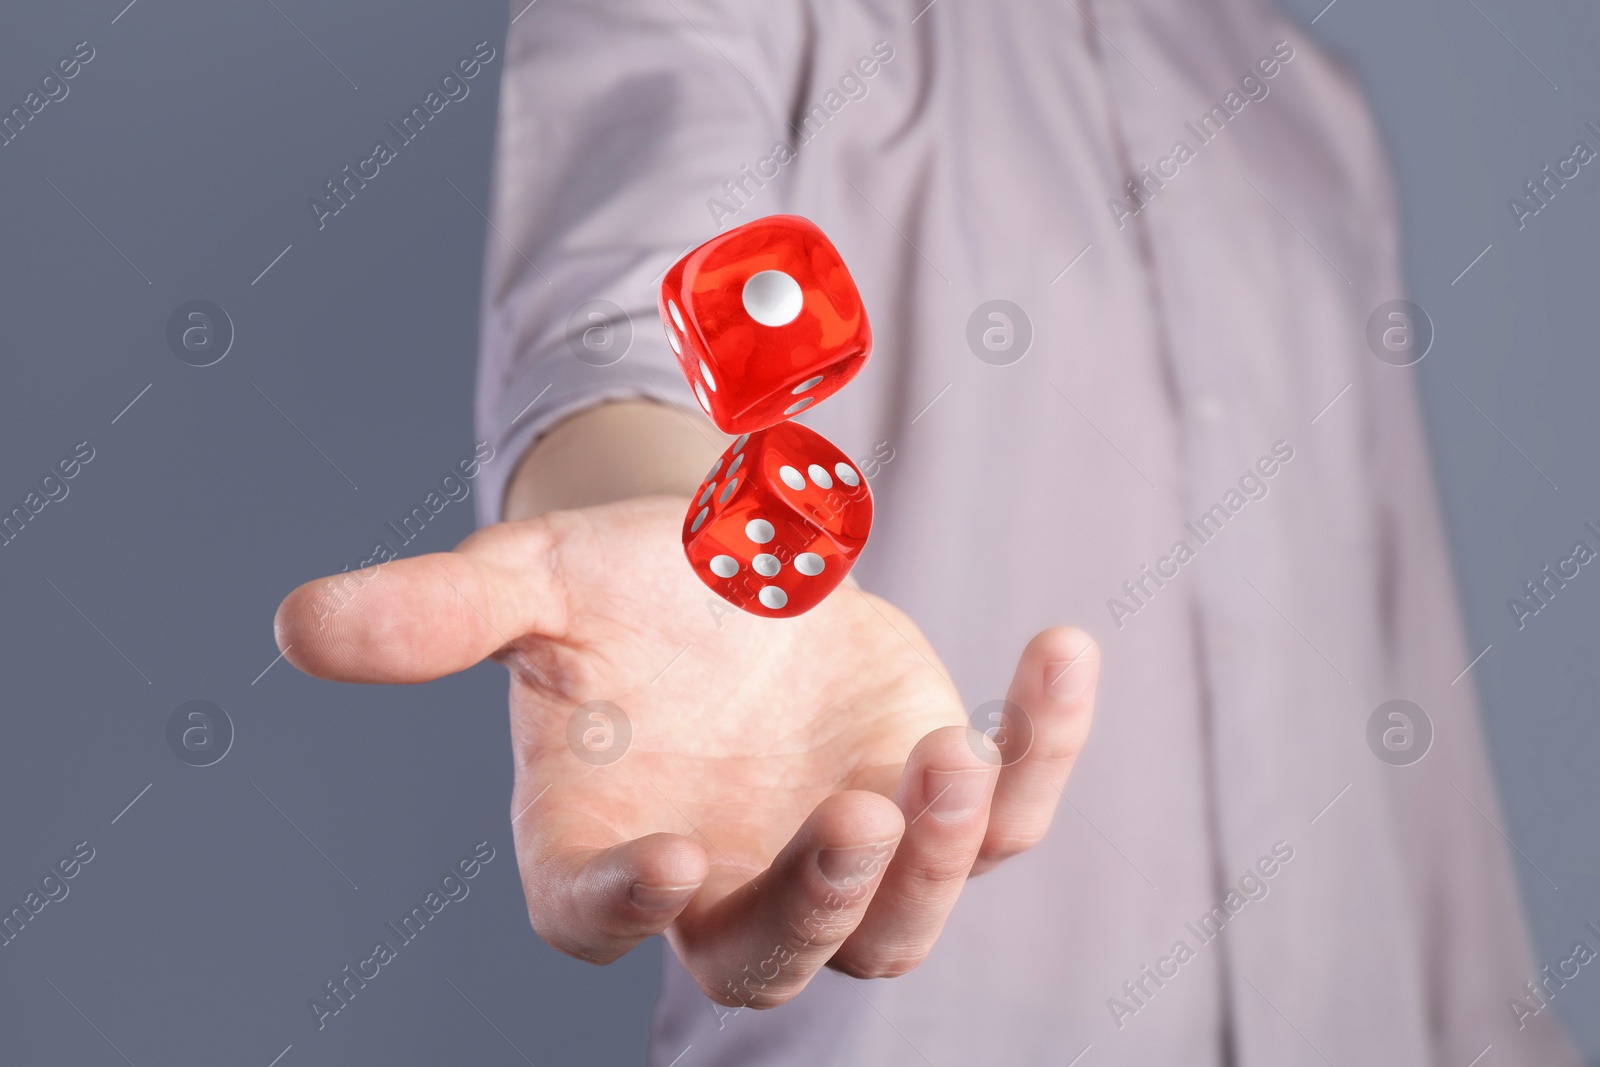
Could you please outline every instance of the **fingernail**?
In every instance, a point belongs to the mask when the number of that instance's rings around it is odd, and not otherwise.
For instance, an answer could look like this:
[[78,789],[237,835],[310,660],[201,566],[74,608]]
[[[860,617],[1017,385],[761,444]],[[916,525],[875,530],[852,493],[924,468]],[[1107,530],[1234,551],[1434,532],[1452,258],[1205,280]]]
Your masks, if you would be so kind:
[[930,768],[924,771],[924,794],[929,798],[927,812],[941,822],[954,822],[965,818],[973,813],[981,803],[987,791],[990,771],[979,769],[949,771]]
[[1083,695],[1093,677],[1095,661],[1086,648],[1083,653],[1071,660],[1047,663],[1044,673],[1046,691],[1055,699],[1061,701],[1075,700]]
[[850,888],[866,882],[881,870],[892,850],[893,841],[843,848],[820,849],[817,855],[817,864],[824,878],[831,884],[840,888]]
[[667,886],[634,883],[630,890],[630,897],[634,905],[642,909],[650,911],[664,910],[676,906],[684,901],[699,888],[698,884]]

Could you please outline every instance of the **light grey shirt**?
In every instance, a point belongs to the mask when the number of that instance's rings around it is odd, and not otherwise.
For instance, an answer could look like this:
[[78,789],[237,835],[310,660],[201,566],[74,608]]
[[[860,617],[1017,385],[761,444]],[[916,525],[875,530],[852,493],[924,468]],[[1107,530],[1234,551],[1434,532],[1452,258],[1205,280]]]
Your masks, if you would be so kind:
[[[923,626],[973,709],[1002,696],[1020,648],[1038,628],[1069,621],[1096,632],[1105,654],[1097,720],[1048,840],[969,885],[930,960],[905,978],[863,983],[826,971],[793,1003],[766,1013],[715,1008],[668,956],[650,1062],[700,1065],[1293,1064],[1467,1065],[1492,1043],[1494,1065],[1576,1063],[1548,1008],[1518,1025],[1509,998],[1537,1007],[1524,983],[1536,979],[1474,701],[1464,640],[1416,400],[1416,370],[1380,363],[1366,342],[1368,316],[1401,292],[1392,188],[1371,118],[1349,75],[1261,0],[540,0],[511,26],[487,258],[478,418],[485,437],[513,456],[560,418],[609,397],[651,397],[695,409],[653,311],[659,275],[686,249],[729,227],[775,212],[803,213],[830,234],[857,280],[874,327],[876,352],[855,383],[804,416],[871,474],[878,522],[855,573]],[[1395,767],[1375,756],[1368,718],[1397,697],[1422,707],[1435,735],[1422,761]],[[573,346],[597,299],[625,308],[632,332]],[[510,463],[479,500],[491,521]]]

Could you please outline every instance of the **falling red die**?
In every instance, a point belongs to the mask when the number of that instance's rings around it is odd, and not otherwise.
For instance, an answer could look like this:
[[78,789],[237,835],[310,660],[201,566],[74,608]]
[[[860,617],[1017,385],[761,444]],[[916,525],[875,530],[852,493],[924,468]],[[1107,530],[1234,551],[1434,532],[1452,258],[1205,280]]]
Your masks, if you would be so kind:
[[685,376],[711,420],[726,433],[743,434],[776,425],[834,394],[857,374],[871,353],[871,333],[860,295],[837,250],[817,226],[800,216],[777,215],[763,218],[723,233],[685,255],[663,277],[659,305],[664,328]]
[[686,554],[698,577],[720,597],[753,614],[776,618],[798,616],[816,605],[844,580],[865,543],[872,524],[873,503],[866,479],[842,451],[817,432],[796,423],[785,423],[739,437],[718,460],[698,490],[684,521],[683,540]]

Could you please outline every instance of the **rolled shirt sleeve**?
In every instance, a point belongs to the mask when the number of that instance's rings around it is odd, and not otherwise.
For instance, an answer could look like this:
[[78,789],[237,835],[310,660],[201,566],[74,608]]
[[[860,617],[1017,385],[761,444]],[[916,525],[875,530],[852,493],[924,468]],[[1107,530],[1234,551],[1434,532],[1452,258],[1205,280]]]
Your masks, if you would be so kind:
[[[787,4],[744,13],[712,0],[651,4],[630,0],[543,0],[513,23],[507,42],[486,248],[476,419],[479,437],[493,445],[501,461],[488,465],[477,511],[480,523],[499,521],[506,484],[528,445],[564,418],[601,401],[640,398],[696,408],[660,327],[655,306],[658,280],[675,258],[717,233],[717,219],[708,202],[781,138],[785,67],[792,65],[804,30]],[[763,214],[782,210],[780,190],[770,191]]]

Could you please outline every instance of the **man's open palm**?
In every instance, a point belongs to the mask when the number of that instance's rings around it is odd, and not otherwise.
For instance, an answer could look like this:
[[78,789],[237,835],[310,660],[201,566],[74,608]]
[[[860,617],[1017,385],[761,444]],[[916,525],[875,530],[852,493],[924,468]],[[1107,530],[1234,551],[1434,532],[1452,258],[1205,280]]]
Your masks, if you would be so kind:
[[905,615],[848,582],[814,610],[797,618],[771,621],[731,610],[693,576],[678,545],[684,502],[659,496],[484,528],[450,552],[394,561],[359,583],[332,578],[302,585],[279,607],[276,635],[290,662],[315,676],[357,682],[421,683],[495,657],[511,671],[511,728],[516,774],[511,808],[519,862],[534,928],[549,944],[583,959],[607,962],[661,931],[708,995],[727,1005],[771,1006],[795,995],[824,963],[861,977],[902,974],[927,956],[966,877],[1040,841],[1089,725],[1098,655],[1086,635],[1064,627],[1043,632],[1023,651],[1008,698],[1014,709],[990,743],[969,727],[960,699],[931,648]]

